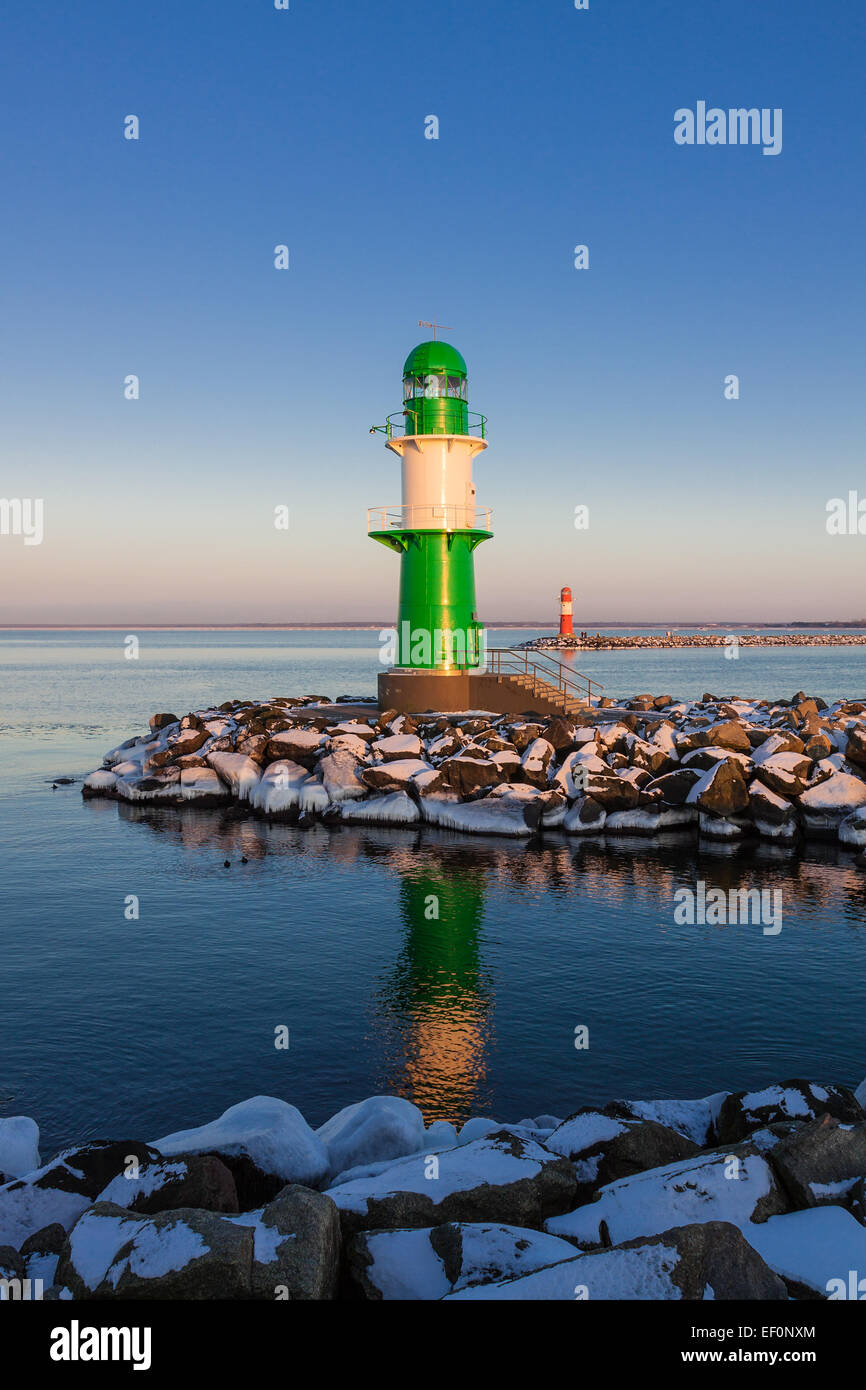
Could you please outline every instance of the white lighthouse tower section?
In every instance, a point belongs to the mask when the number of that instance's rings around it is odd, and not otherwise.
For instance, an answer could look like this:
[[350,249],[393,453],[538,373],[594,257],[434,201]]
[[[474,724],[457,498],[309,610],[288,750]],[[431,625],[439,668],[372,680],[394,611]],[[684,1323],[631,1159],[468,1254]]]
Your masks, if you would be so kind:
[[400,456],[402,465],[402,525],[431,529],[473,529],[478,523],[475,486],[472,475],[473,457],[487,447],[485,440],[473,436],[453,435],[413,435],[392,438],[386,446]]

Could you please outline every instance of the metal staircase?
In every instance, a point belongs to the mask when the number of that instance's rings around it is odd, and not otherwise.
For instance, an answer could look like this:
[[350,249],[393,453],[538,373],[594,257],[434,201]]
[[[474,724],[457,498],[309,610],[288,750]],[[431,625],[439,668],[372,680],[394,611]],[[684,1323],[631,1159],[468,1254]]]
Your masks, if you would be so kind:
[[604,688],[601,684],[563,664],[554,657],[537,650],[520,650],[508,648],[494,648],[487,651],[487,673],[496,677],[498,682],[526,690],[527,694],[552,706],[560,712],[568,716],[582,712]]

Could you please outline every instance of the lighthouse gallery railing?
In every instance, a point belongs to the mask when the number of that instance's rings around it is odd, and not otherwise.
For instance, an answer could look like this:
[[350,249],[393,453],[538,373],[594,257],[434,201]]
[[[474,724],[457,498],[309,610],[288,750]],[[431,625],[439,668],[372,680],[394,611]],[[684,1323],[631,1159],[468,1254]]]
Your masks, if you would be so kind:
[[392,530],[472,530],[489,532],[492,513],[490,508],[448,504],[435,505],[417,505],[368,508],[367,513],[367,525],[368,533]]
[[[381,432],[385,434],[388,439],[416,433],[414,427],[407,428],[407,424],[411,418],[414,425],[414,413],[403,411],[393,413],[387,417],[384,424],[370,427],[370,433]],[[467,435],[478,437],[486,439],[487,416],[474,412],[467,412],[468,419],[467,428]],[[435,433],[448,434],[451,432],[443,428]]]

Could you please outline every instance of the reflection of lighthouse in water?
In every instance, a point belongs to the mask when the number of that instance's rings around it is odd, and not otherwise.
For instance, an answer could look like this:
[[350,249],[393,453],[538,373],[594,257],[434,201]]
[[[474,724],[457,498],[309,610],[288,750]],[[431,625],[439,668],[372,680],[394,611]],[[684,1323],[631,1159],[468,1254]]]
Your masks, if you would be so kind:
[[404,946],[379,1001],[380,1010],[397,1033],[386,1063],[385,1089],[405,1095],[421,1108],[427,1120],[446,1119],[459,1123],[484,1105],[483,1086],[486,1079],[486,1053],[490,1040],[490,993],[479,964],[479,939],[484,907],[483,881],[476,870],[455,869],[450,863],[439,873],[434,870],[405,876],[400,886],[400,909],[405,933]]

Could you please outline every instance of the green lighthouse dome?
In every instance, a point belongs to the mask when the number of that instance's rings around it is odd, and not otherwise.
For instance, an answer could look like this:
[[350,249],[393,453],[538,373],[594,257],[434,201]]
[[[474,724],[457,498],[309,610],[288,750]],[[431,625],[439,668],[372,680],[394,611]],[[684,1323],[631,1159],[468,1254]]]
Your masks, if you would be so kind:
[[435,340],[418,344],[407,357],[403,371],[403,400],[407,434],[427,435],[440,433],[466,435],[468,427],[467,403],[468,399],[467,367],[462,355],[448,343]]
[[406,360],[403,371],[404,377],[418,374],[441,373],[459,375],[466,378],[467,370],[465,361],[460,353],[452,346],[442,341],[433,340],[421,343],[412,350]]

